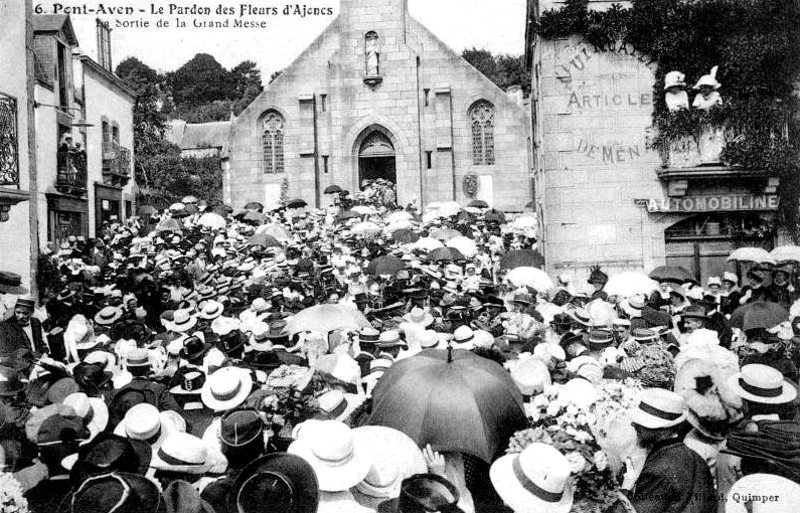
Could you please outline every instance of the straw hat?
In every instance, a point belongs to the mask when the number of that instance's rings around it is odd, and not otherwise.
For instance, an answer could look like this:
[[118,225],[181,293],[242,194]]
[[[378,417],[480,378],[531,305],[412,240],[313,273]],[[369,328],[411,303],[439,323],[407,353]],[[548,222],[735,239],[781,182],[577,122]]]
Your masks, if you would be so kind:
[[141,403],[133,406],[127,411],[123,419],[114,429],[114,434],[123,437],[143,441],[155,448],[159,447],[170,433],[185,430],[185,422],[175,412],[159,412],[158,408],[148,403]]
[[224,310],[224,306],[220,303],[214,300],[210,300],[205,302],[199,316],[204,319],[208,320],[212,320],[222,315]]
[[173,331],[183,333],[188,331],[195,326],[197,322],[197,318],[191,315],[189,309],[180,309],[175,311],[172,323],[171,324]]
[[227,461],[220,451],[206,443],[198,437],[182,432],[175,432],[168,435],[158,450],[154,452],[150,466],[157,470],[193,474],[204,474],[213,470],[216,474],[223,472],[227,466]]
[[570,476],[570,465],[566,457],[553,447],[542,443],[533,443],[518,454],[511,454],[501,457],[493,463],[490,469],[490,479],[499,496],[516,513],[569,513],[573,502],[573,490],[569,480]]
[[671,87],[686,87],[685,79],[685,75],[679,71],[669,71],[665,76],[665,81],[664,90],[667,90]]
[[531,396],[536,393],[541,392],[552,383],[550,372],[546,364],[537,358],[530,358],[522,360],[511,368],[511,378],[519,389],[523,396]]
[[289,446],[288,452],[302,457],[312,466],[318,478],[320,490],[332,492],[348,490],[362,481],[369,472],[371,463],[369,450],[362,440],[356,440],[350,428],[342,422],[332,420],[316,422],[304,427],[299,433],[299,438]]
[[244,402],[252,390],[253,383],[248,370],[235,367],[224,367],[209,375],[201,391],[201,398],[204,405],[213,410],[220,411],[232,409]]
[[419,307],[414,307],[410,312],[403,316],[403,319],[408,322],[421,325],[426,328],[431,325],[434,321],[434,317],[430,313]]
[[121,308],[113,306],[106,306],[99,311],[94,317],[94,322],[99,325],[105,326],[109,326],[121,318],[123,314],[123,312]]
[[630,414],[631,422],[648,429],[659,429],[677,426],[686,420],[685,404],[682,396],[674,392],[657,388],[643,390],[640,396],[640,404]]
[[106,429],[109,419],[109,412],[105,401],[101,398],[88,397],[85,393],[79,392],[71,394],[64,399],[63,404],[72,407],[75,411],[77,416],[82,418],[86,427],[90,433],[89,439],[81,443],[83,444],[88,443],[100,433]]
[[700,78],[693,88],[694,90],[700,89],[701,86],[708,86],[715,90],[719,89],[721,85],[716,78],[718,66],[714,66],[711,70],[709,74],[701,76]]
[[742,398],[752,402],[764,404],[781,404],[793,401],[797,396],[797,390],[789,382],[785,381],[781,372],[774,368],[763,364],[749,364],[742,367],[740,373],[730,376],[728,383],[733,390]]

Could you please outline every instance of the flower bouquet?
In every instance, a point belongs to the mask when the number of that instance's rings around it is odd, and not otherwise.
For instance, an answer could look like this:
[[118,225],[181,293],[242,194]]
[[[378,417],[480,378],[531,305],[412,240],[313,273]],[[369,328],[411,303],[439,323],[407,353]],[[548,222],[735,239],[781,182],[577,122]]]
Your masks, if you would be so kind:
[[17,480],[9,473],[0,473],[0,513],[28,513],[29,511],[27,500],[24,498],[22,488]]
[[510,441],[508,453],[518,453],[530,444],[536,442],[548,444],[558,449],[571,462],[573,486],[575,490],[573,512],[586,513],[600,513],[611,507],[617,500],[618,483],[608,456],[601,443],[608,436],[606,420],[637,404],[639,386],[633,379],[622,383],[605,381],[598,387],[596,400],[588,401],[572,392],[568,387],[557,385],[547,387],[543,393],[533,397],[532,408],[528,409],[530,427],[514,434]]
[[510,441],[508,453],[520,452],[531,443],[539,442],[553,446],[566,456],[571,465],[574,494],[573,511],[584,513],[600,513],[612,505],[616,499],[616,486],[605,454],[596,440],[591,427],[594,422],[594,417],[590,412],[587,403],[577,404],[572,398],[568,389],[559,385],[552,385],[533,398],[533,407],[528,411],[531,428],[516,432]]

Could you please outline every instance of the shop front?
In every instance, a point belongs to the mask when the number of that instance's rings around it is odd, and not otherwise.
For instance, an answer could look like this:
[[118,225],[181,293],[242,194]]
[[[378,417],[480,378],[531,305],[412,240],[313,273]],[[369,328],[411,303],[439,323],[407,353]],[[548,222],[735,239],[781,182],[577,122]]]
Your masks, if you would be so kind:
[[70,236],[88,236],[89,230],[89,217],[88,204],[86,200],[53,193],[47,194],[48,210],[48,239],[56,247]]

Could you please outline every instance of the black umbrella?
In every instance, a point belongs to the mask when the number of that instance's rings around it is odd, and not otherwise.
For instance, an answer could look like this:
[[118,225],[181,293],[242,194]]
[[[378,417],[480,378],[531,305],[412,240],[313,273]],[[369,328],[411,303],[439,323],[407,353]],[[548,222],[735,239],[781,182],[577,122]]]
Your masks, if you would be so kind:
[[462,253],[454,248],[446,247],[440,247],[442,248],[437,248],[429,252],[427,256],[428,261],[434,262],[447,261],[453,262],[466,259]]
[[481,208],[487,208],[490,206],[483,200],[476,200],[478,199],[470,201],[467,205],[468,207]]
[[663,281],[676,283],[680,285],[687,282],[691,282],[696,283],[696,279],[691,272],[684,268],[679,266],[659,266],[650,272],[649,277],[657,281]]
[[406,433],[421,447],[430,444],[436,451],[452,451],[473,455],[488,463],[492,461],[515,431],[527,426],[521,394],[508,373],[497,363],[465,350],[444,351],[428,349],[415,356],[397,362],[381,378],[373,394],[373,405],[368,424],[392,427]]
[[216,206],[213,211],[218,214],[224,217],[232,213],[234,210],[231,206],[223,204],[219,204],[221,205]]
[[391,255],[385,255],[374,259],[370,262],[367,268],[367,272],[375,276],[386,275],[395,275],[397,272],[406,268],[405,262],[399,258]]
[[138,208],[137,213],[139,216],[152,215],[150,216],[157,214],[157,209],[154,207],[150,205],[143,205]]
[[287,208],[291,208],[294,209],[306,207],[308,204],[305,200],[297,198],[291,200],[286,204]]
[[532,267],[541,268],[544,264],[544,257],[536,250],[523,249],[509,252],[501,259],[500,264],[501,268],[510,270],[519,267]]
[[745,331],[758,328],[770,329],[784,322],[789,320],[789,312],[784,307],[777,303],[771,302],[757,301],[737,308],[732,314],[730,320],[731,326]]
[[419,240],[420,237],[418,233],[408,229],[399,229],[394,231],[392,235],[393,240],[398,243],[403,244],[413,243]]
[[256,246],[271,247],[280,247],[281,245],[279,241],[271,235],[262,233],[260,234],[255,234],[248,239],[248,244]]
[[248,210],[262,212],[264,208],[263,204],[262,204],[258,202],[248,202],[244,207],[245,210]]
[[506,219],[503,212],[495,209],[491,209],[485,213],[484,218],[487,223],[494,222],[500,224],[506,223]]
[[351,210],[347,210],[338,214],[336,217],[336,221],[345,221],[349,219],[353,219],[356,218],[360,219],[361,215]]
[[323,190],[324,194],[332,194],[341,193],[342,191],[341,187],[337,185],[330,185]]

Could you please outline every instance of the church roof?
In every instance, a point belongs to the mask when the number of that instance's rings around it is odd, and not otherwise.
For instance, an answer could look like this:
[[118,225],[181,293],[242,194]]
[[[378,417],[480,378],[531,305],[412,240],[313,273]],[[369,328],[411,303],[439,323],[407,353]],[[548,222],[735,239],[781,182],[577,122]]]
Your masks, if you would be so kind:
[[230,126],[230,121],[218,122],[213,122],[198,124],[191,124],[181,120],[174,120],[169,123],[165,134],[168,141],[176,145],[182,150],[204,149],[211,148],[220,148],[223,152],[227,149]]

